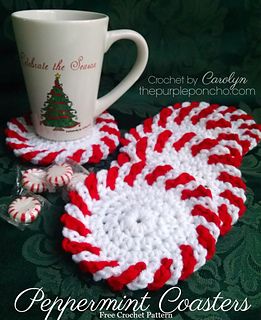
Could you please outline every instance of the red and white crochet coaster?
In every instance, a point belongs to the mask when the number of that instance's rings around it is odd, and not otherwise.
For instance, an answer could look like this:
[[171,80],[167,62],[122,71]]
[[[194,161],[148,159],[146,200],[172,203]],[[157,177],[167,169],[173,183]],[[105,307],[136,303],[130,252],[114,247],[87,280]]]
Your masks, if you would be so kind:
[[145,120],[143,124],[132,130],[122,139],[123,147],[117,161],[113,162],[109,170],[90,175],[83,183],[78,183],[74,191],[70,193],[70,203],[66,205],[66,212],[62,219],[64,226],[63,233],[64,237],[63,248],[72,254],[74,261],[78,263],[82,270],[93,273],[95,280],[106,279],[113,289],[120,290],[126,285],[133,290],[144,288],[154,290],[162,287],[165,283],[173,285],[179,280],[185,278],[205,263],[213,254],[218,236],[227,232],[245,210],[245,185],[241,178],[241,173],[236,167],[240,165],[242,156],[259,142],[261,135],[259,126],[242,111],[205,103],[185,103],[165,108],[156,117]]
[[[145,119],[144,123],[130,130],[130,135],[121,140],[125,146],[130,141],[136,142],[142,137],[158,128],[168,129],[173,130],[182,127],[186,127],[187,131],[205,135],[205,137],[217,139],[221,145],[224,145],[230,148],[234,156],[231,160],[235,166],[239,166],[242,159],[240,155],[242,156],[255,147],[261,139],[261,125],[255,123],[254,118],[241,110],[231,106],[229,107],[216,104],[210,104],[206,102],[186,102],[182,103],[177,103],[172,106],[167,107],[161,110],[161,112],[152,118]],[[143,131],[144,126],[144,133],[138,132],[139,130]],[[183,138],[184,145],[186,142]]]
[[6,136],[6,143],[13,151],[16,156],[34,164],[43,165],[48,165],[52,163],[62,163],[66,161],[66,159],[72,159],[80,164],[89,163],[97,163],[106,158],[115,150],[119,143],[120,133],[114,117],[110,114],[106,112],[97,117],[91,136],[77,140],[69,141],[53,141],[42,138],[36,135],[30,119],[27,117],[21,117],[12,119],[7,123]]
[[[218,205],[218,210],[221,221],[221,234],[225,234],[244,212],[245,190],[245,185],[241,178],[241,172],[235,167],[241,164],[242,157],[249,149],[254,147],[261,138],[260,126],[256,124],[252,118],[240,110],[234,111],[234,115],[229,112],[225,113],[230,120],[224,118],[224,110],[228,110],[228,107],[221,107],[202,102],[203,103],[184,103],[165,108],[153,118],[148,119],[127,134],[121,142],[125,145],[121,150],[121,157],[126,161],[137,162],[146,160],[147,165],[153,167],[160,164],[169,163],[177,170],[181,169],[195,176],[199,182],[207,186],[212,190],[213,198]],[[247,133],[245,127],[248,127]]]
[[70,192],[70,203],[65,206],[66,213],[62,216],[61,220],[64,225],[63,232],[63,246],[64,250],[71,253],[74,261],[79,264],[81,270],[94,274],[94,280],[106,279],[109,285],[115,290],[121,290],[126,286],[132,290],[147,288],[152,291],[161,288],[165,283],[173,285],[188,276],[207,262],[214,254],[216,241],[219,235],[219,229],[220,221],[216,213],[216,209],[210,190],[197,182],[195,177],[184,172],[180,174],[169,165],[161,167],[150,168],[129,163],[119,166],[115,164],[108,170],[102,170],[96,174],[92,173],[86,178],[85,183],[78,183],[75,191]]
[[[261,139],[261,125],[256,123],[251,115],[249,115],[245,112],[233,106],[227,106],[215,104],[210,104],[206,102],[186,102],[182,103],[177,103],[167,109],[174,109],[173,120],[177,125],[185,125],[197,132],[202,130],[206,131],[207,136],[215,138],[222,144],[225,139],[226,146],[230,143],[232,147],[236,148],[241,151],[242,156],[255,147]],[[164,111],[168,114],[162,114],[163,118],[163,122],[166,121],[171,125],[169,121],[167,121],[170,111]],[[159,125],[165,125],[160,120]]]

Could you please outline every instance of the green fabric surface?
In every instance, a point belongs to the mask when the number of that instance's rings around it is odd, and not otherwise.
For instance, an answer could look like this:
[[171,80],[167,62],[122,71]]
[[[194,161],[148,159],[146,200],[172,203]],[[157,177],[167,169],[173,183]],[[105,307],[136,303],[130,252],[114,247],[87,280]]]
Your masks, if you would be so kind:
[[[220,0],[143,0],[98,0],[94,1],[52,0],[0,0],[0,91],[1,101],[0,190],[1,202],[13,192],[16,176],[16,165],[25,166],[5,148],[3,128],[9,117],[21,115],[29,110],[27,97],[22,76],[10,21],[10,14],[16,10],[39,8],[58,8],[79,9],[104,12],[110,16],[110,29],[131,28],[143,34],[151,50],[148,65],[140,80],[118,101],[109,109],[117,119],[122,132],[139,123],[148,116],[156,114],[163,105],[173,102],[173,98],[166,96],[157,98],[139,95],[138,86],[147,84],[148,75],[166,76],[171,75],[180,76],[185,75],[200,76],[210,69],[222,76],[234,71],[247,78],[250,87],[256,88],[256,96],[196,96],[191,98],[229,104],[235,104],[251,114],[261,124],[261,110],[259,106],[261,102],[261,0]],[[0,271],[0,320],[25,319],[29,320],[44,319],[45,315],[37,306],[25,313],[17,313],[14,308],[15,297],[22,291],[31,287],[42,287],[47,297],[53,299],[57,296],[66,299],[70,296],[79,300],[83,298],[98,300],[103,297],[113,297],[120,299],[125,295],[135,298],[141,297],[146,291],[113,293],[103,282],[96,283],[87,275],[81,273],[68,255],[61,250],[61,224],[58,219],[63,212],[63,203],[60,193],[45,195],[54,206],[23,232],[0,220],[0,238],[1,248]],[[247,297],[252,307],[248,312],[175,312],[172,318],[176,320],[261,320],[261,149],[259,145],[245,157],[241,169],[247,185],[247,212],[227,236],[219,239],[216,253],[213,259],[187,280],[179,283],[183,297],[192,300],[198,298],[212,298],[220,291],[223,297],[241,300]],[[131,44],[123,41],[112,48],[105,57],[100,95],[112,89],[128,71],[135,58],[135,50]],[[67,311],[61,319],[76,320],[99,319],[99,313],[74,313]],[[151,294],[151,311],[158,312],[158,299],[170,287],[166,286],[159,291]],[[95,170],[107,167],[115,155],[95,166]],[[55,320],[58,314],[54,312],[48,319]],[[175,101],[187,99],[177,96]]]

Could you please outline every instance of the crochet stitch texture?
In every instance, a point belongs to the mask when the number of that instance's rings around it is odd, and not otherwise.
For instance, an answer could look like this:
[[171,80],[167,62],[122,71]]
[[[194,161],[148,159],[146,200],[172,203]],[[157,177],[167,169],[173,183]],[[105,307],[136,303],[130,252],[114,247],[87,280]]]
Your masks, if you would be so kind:
[[123,147],[120,151],[133,162],[137,162],[146,157],[147,165],[155,166],[155,163],[171,163],[177,171],[181,169],[193,175],[203,184],[207,184],[213,193],[213,199],[218,205],[218,209],[221,222],[221,233],[225,234],[244,212],[245,208],[244,204],[245,198],[244,192],[246,187],[241,178],[241,171],[236,168],[240,166],[244,154],[256,145],[261,137],[259,127],[250,116],[246,115],[243,111],[230,107],[209,104],[204,102],[198,103],[176,104],[172,107],[165,108],[153,118],[145,120],[143,124],[133,129],[122,139]]
[[70,203],[65,206],[66,213],[61,218],[64,225],[63,234],[63,248],[72,254],[74,260],[82,270],[93,274],[95,280],[105,279],[114,290],[121,290],[126,286],[132,290],[146,288],[152,291],[161,288],[165,283],[173,285],[189,276],[214,255],[216,242],[220,233],[224,235],[245,211],[245,185],[237,168],[240,164],[243,155],[256,145],[261,137],[260,127],[247,115],[242,111],[234,108],[203,103],[184,103],[165,108],[153,118],[146,119],[143,124],[132,130],[122,139],[123,147],[117,161],[112,162],[110,169],[90,174],[83,183],[79,182],[70,194]]
[[216,240],[219,234],[219,221],[213,201],[210,190],[197,183],[194,177],[185,173],[179,175],[168,165],[162,167],[158,166],[153,170],[161,175],[160,179],[150,179],[152,172],[145,167],[140,174],[134,175],[129,173],[137,168],[128,162],[120,167],[116,165],[111,167],[108,171],[102,170],[96,176],[93,172],[86,178],[85,183],[77,186],[77,190],[70,193],[71,203],[67,204],[65,208],[66,213],[61,218],[65,226],[63,230],[64,239],[63,246],[65,250],[73,253],[73,258],[83,270],[94,273],[94,280],[106,279],[114,289],[119,290],[126,285],[132,290],[145,288],[154,289],[160,288],[167,280],[169,284],[174,284],[180,279],[186,278],[189,274],[203,265],[214,254]]
[[78,140],[68,141],[53,141],[42,138],[36,135],[30,119],[29,117],[12,118],[7,124],[6,135],[6,143],[13,151],[16,156],[34,164],[43,165],[48,165],[52,163],[62,163],[66,161],[66,159],[71,159],[81,164],[88,163],[97,163],[104,159],[115,150],[119,143],[120,132],[113,116],[106,112],[96,118],[91,135]]

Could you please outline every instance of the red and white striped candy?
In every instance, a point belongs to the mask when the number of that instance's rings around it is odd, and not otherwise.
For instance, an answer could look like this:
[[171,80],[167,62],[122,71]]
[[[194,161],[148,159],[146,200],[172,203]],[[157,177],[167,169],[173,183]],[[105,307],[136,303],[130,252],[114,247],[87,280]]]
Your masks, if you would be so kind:
[[31,168],[33,169],[29,169],[22,172],[22,183],[23,187],[32,192],[37,193],[41,193],[46,191],[47,190],[46,173],[44,170],[36,168]]
[[47,171],[46,176],[46,181],[51,185],[49,186],[57,187],[66,186],[70,181],[72,179],[73,171],[72,167],[69,164],[65,163],[63,164],[56,164],[51,166]]
[[115,162],[108,171],[102,170],[96,174],[90,173],[84,183],[78,183],[75,190],[69,193],[71,202],[65,206],[66,213],[62,216],[61,220],[64,225],[63,232],[63,249],[73,255],[73,259],[83,271],[93,273],[95,280],[106,279],[109,285],[115,290],[120,290],[127,286],[130,290],[144,289],[155,290],[161,288],[165,283],[175,285],[179,280],[183,280],[203,265],[213,256],[219,232],[220,221],[217,215],[210,190],[197,182],[195,178],[185,172],[177,173],[171,165],[158,166],[154,168],[148,168],[144,162],[128,163],[118,166]]
[[30,223],[34,221],[38,216],[40,212],[41,208],[41,205],[39,201],[33,197],[23,196],[22,197],[15,199],[10,205],[8,209],[8,212],[11,217],[16,221],[20,223]]
[[53,141],[42,138],[36,134],[29,117],[20,117],[11,119],[7,124],[7,128],[5,131],[7,144],[13,151],[16,156],[34,164],[43,165],[48,165],[54,163],[64,163],[66,160],[71,159],[80,164],[89,163],[97,163],[106,158],[115,150],[119,143],[120,132],[113,116],[106,112],[96,118],[94,125],[90,134],[82,139],[70,141]]

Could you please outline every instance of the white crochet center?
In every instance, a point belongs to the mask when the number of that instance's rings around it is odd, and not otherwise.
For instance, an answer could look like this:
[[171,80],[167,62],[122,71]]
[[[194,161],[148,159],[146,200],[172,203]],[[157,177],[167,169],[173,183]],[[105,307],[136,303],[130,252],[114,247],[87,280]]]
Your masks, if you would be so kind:
[[[205,264],[207,251],[198,243],[196,228],[200,224],[209,229],[216,240],[220,231],[215,224],[207,221],[202,217],[190,215],[194,204],[201,204],[214,209],[211,199],[206,197],[198,199],[181,200],[181,192],[184,186],[166,191],[163,184],[166,179],[173,178],[173,172],[169,172],[165,177],[159,178],[157,182],[150,186],[144,181],[144,176],[139,176],[132,187],[129,186],[120,179],[117,180],[115,192],[104,187],[106,170],[98,172],[98,187],[101,199],[95,202],[91,199],[85,186],[79,183],[76,189],[88,206],[92,216],[84,217],[80,210],[72,204],[67,204],[65,208],[71,215],[80,220],[92,231],[85,237],[80,236],[77,232],[64,228],[63,234],[72,241],[87,242],[102,249],[99,256],[86,251],[73,255],[73,259],[77,262],[85,260],[90,261],[116,260],[120,263],[118,267],[110,268],[105,268],[94,275],[94,280],[106,279],[110,277],[119,275],[131,265],[141,261],[146,263],[147,267],[136,280],[129,284],[128,288],[143,288],[153,281],[155,271],[160,267],[161,259],[166,257],[174,260],[171,268],[172,276],[168,283],[173,284],[177,283],[183,268],[183,264],[179,245],[186,244],[192,246],[197,263],[195,270]],[[194,189],[198,184],[192,180],[185,188]],[[129,164],[125,164],[120,170],[126,172]]]

